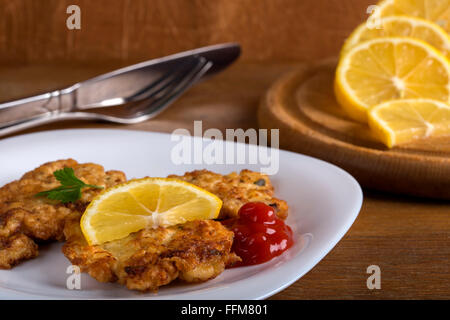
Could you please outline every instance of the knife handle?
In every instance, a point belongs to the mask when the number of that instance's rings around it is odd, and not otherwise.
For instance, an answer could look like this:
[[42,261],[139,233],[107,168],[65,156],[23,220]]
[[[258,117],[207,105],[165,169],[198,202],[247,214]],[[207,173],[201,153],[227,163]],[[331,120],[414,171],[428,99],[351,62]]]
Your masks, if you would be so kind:
[[35,126],[55,120],[62,112],[63,106],[73,106],[73,96],[71,92],[64,92],[60,90],[51,92],[0,104],[0,137],[16,131]]

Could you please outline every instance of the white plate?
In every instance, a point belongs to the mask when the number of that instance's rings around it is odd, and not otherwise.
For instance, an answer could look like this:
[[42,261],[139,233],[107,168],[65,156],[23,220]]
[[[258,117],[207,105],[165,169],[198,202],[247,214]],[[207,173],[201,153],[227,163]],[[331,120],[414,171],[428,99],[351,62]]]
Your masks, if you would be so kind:
[[[362,204],[362,193],[359,185],[348,173],[328,163],[292,152],[279,151],[279,171],[271,177],[278,197],[287,201],[290,207],[287,223],[293,228],[296,244],[281,256],[261,265],[228,269],[215,279],[199,284],[174,284],[161,288],[158,293],[141,293],[128,290],[120,285],[99,283],[84,273],[81,277],[81,290],[68,290],[66,284],[68,276],[67,268],[70,264],[61,252],[61,243],[54,243],[40,249],[39,257],[21,264],[10,270],[0,270],[0,299],[209,299],[261,299],[269,297],[290,285],[310,270],[330,251],[349,229],[357,216]],[[166,134],[121,130],[65,130],[41,132],[0,140],[0,185],[19,178],[24,173],[45,162],[72,157],[80,162],[96,162],[108,169],[124,170],[128,178],[148,176],[165,176],[172,173],[181,174],[187,171],[204,168],[222,173],[227,173],[245,168],[258,171],[262,166],[257,164],[247,165],[240,164],[214,165],[175,165],[171,160],[171,151],[177,142],[171,141],[170,135]],[[228,147],[235,148],[235,143],[227,142]]]

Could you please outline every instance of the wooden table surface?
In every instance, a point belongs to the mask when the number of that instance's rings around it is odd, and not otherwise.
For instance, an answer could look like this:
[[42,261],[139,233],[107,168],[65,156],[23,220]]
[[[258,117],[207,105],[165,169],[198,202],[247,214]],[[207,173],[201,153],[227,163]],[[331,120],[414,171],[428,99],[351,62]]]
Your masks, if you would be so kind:
[[[364,189],[364,202],[358,218],[347,234],[319,264],[294,284],[271,298],[275,299],[450,299],[449,273],[450,241],[450,203],[384,194]],[[257,127],[256,112],[261,96],[275,79],[294,65],[238,63],[218,76],[194,87],[156,119],[135,125],[127,126],[87,122],[58,123],[39,128],[31,131],[65,128],[108,127],[141,130],[170,132],[177,128],[192,128],[194,120],[203,120],[203,129],[212,128],[245,128]],[[66,66],[33,65],[29,66],[0,66],[0,101],[43,90],[54,88],[90,77],[104,71],[111,70],[117,66]],[[369,265],[378,265],[381,269],[381,289],[369,290],[366,285],[367,275],[366,270]],[[282,131],[279,139],[284,139]]]

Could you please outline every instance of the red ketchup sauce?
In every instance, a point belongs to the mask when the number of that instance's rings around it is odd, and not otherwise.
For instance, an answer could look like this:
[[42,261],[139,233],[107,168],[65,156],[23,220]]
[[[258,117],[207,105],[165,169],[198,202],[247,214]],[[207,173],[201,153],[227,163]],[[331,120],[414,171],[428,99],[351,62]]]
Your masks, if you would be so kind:
[[261,202],[251,202],[242,206],[239,211],[239,217],[222,221],[225,226],[234,232],[234,239],[232,249],[243,261],[232,266],[234,267],[259,264],[268,261],[281,254],[293,245],[293,236],[291,228],[280,219],[276,215],[273,208]]

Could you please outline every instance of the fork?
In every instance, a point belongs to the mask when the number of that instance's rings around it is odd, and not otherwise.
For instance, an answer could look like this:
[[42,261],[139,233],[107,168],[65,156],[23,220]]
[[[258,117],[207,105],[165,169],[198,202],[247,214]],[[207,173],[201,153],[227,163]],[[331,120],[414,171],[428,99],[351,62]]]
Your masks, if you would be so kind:
[[[194,55],[186,57],[175,63],[144,87],[136,91],[131,91],[127,96],[105,99],[101,99],[102,96],[108,96],[113,89],[121,85],[130,85],[125,82],[131,80],[129,74],[118,78],[114,84],[109,84],[110,88],[105,88],[104,83],[97,78],[73,86],[69,88],[11,102],[0,105],[0,117],[2,124],[0,124],[0,136],[6,135],[35,126],[59,120],[97,120],[125,124],[135,124],[153,118],[170,105],[175,99],[192,86],[212,67],[212,63],[203,57]],[[99,102],[83,104],[80,100],[80,93],[83,89],[89,93],[93,93],[100,96]]]

